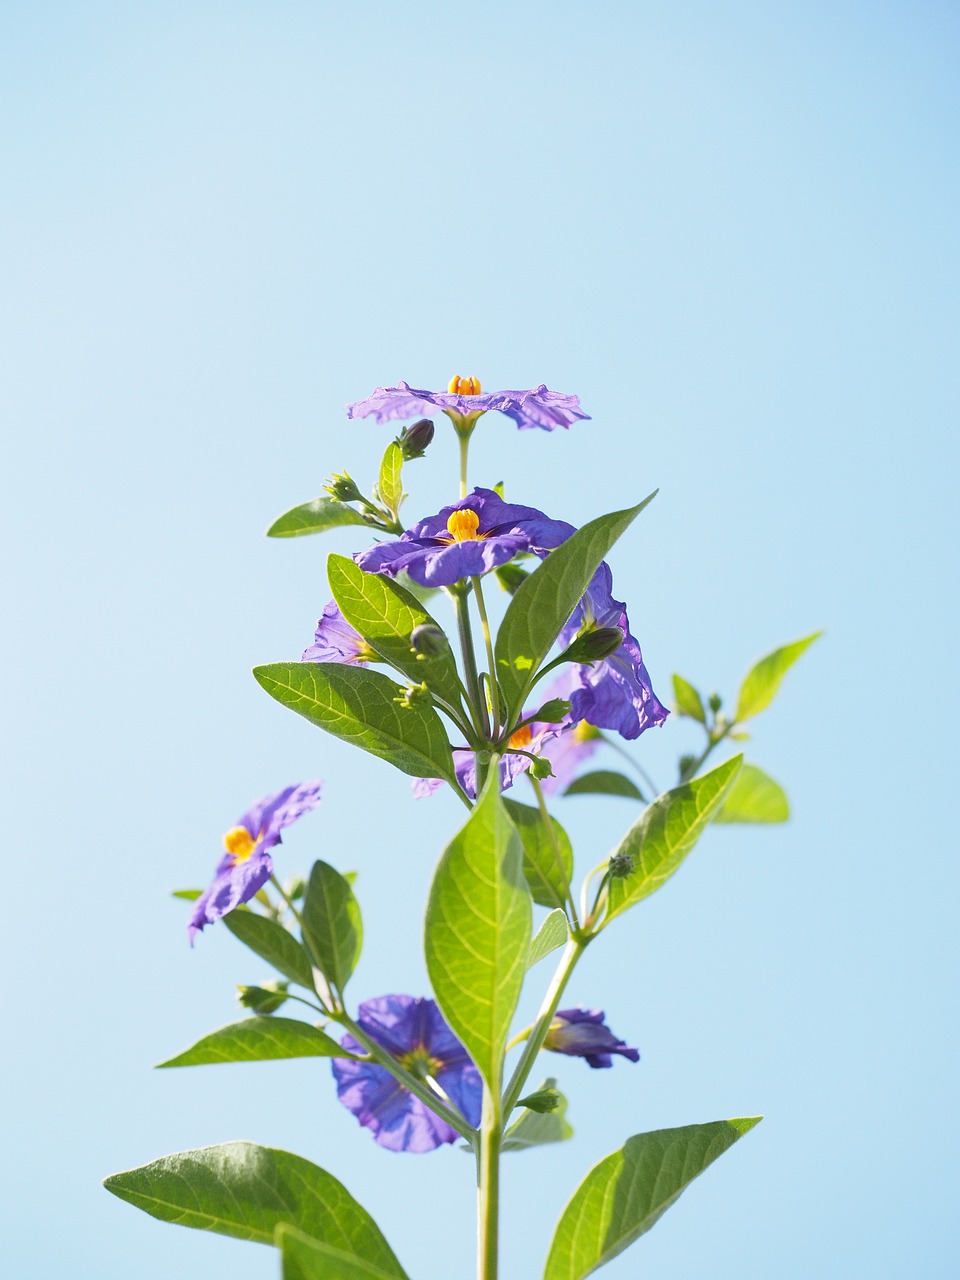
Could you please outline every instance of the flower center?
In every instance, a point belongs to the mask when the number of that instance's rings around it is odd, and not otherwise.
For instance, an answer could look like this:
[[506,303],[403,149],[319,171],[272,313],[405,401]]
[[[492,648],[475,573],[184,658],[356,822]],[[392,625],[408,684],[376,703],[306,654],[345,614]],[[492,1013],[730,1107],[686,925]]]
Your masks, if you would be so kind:
[[533,735],[530,725],[524,725],[512,734],[509,740],[509,745],[511,749],[518,750],[524,749],[530,745]]
[[448,519],[447,528],[454,542],[460,541],[473,540],[483,536],[478,534],[479,524],[479,515],[471,509],[465,508],[453,512]]
[[235,865],[249,859],[256,845],[256,841],[245,827],[238,826],[233,828],[224,835],[223,840],[224,849],[232,856]]
[[448,385],[448,393],[464,396],[472,396],[481,394],[481,384],[479,379],[474,376],[467,378],[459,376],[454,376],[450,381]]
[[424,1045],[419,1045],[410,1051],[400,1056],[398,1060],[412,1075],[419,1079],[435,1076],[442,1067],[442,1062],[431,1055]]
[[573,730],[573,737],[575,741],[583,742],[592,740],[601,736],[598,728],[584,720],[578,722]]

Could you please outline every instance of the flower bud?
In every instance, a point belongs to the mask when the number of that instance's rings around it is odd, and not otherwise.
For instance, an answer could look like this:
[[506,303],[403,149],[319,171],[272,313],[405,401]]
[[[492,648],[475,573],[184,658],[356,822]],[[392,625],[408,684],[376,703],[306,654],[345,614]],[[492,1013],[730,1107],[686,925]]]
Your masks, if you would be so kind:
[[432,697],[425,682],[418,685],[409,685],[405,687],[394,701],[405,707],[411,707],[419,703],[432,704]]
[[717,692],[712,692],[709,697],[709,706],[715,715],[719,711],[722,705],[722,700],[720,696]]
[[433,440],[435,429],[432,420],[425,418],[417,421],[412,426],[403,428],[400,435],[396,438],[396,443],[400,447],[404,461],[411,461],[423,456],[427,448]]
[[287,1001],[287,983],[279,981],[269,981],[260,986],[249,986],[239,985],[237,989],[237,998],[242,1007],[250,1009],[259,1015],[268,1015],[273,1013]]
[[556,698],[547,702],[539,709],[534,718],[536,722],[547,723],[558,723],[571,713],[572,703],[564,698]]
[[362,496],[355,482],[345,471],[344,473],[334,473],[328,482],[323,486],[325,491],[338,500],[346,502],[361,500]]
[[633,855],[621,852],[614,855],[609,859],[608,870],[611,879],[623,879],[630,875],[635,866],[635,859]]
[[545,757],[535,757],[531,762],[529,770],[533,777],[540,780],[554,776],[553,770],[550,761]]
[[615,626],[593,628],[578,635],[562,656],[562,660],[587,664],[606,658],[615,652],[623,642],[624,634],[620,628]]
[[559,1092],[551,1088],[542,1088],[527,1096],[518,1100],[517,1105],[538,1113],[543,1114],[555,1111],[560,1106],[561,1098]]
[[446,652],[449,648],[449,641],[444,632],[437,626],[433,624],[421,624],[414,628],[410,635],[411,647],[420,657],[427,658],[439,656]]

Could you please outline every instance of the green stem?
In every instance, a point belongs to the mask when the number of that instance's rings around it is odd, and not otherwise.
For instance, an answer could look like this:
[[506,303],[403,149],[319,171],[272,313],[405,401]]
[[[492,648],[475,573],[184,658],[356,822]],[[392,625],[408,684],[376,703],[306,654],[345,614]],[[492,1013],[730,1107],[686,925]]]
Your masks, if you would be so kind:
[[466,498],[468,490],[467,477],[469,444],[471,431],[458,430],[460,465],[460,499]]
[[548,1033],[563,993],[575,966],[590,940],[588,936],[576,933],[568,942],[523,1051],[504,1094],[502,1112],[503,1117],[508,1120],[522,1091],[532,1067]]
[[634,759],[628,751],[605,734],[600,732],[599,736],[602,741],[625,759],[631,766],[651,792],[651,800],[660,794],[660,790],[650,776]]
[[708,730],[708,744],[699,757],[680,773],[679,786],[695,777],[716,747],[721,744],[735,726],[731,722],[717,735],[714,730]]
[[478,1245],[477,1274],[478,1280],[497,1280],[498,1270],[499,1172],[500,1151],[502,1138],[502,1128],[499,1093],[499,1082],[498,1087],[492,1090],[485,1082],[478,1157]]
[[[552,816],[549,812],[540,782],[532,772],[528,772],[527,776],[535,793],[540,814],[553,853],[555,865],[559,873],[561,882],[566,883],[567,877]],[[568,885],[566,892],[566,902],[570,911],[572,928],[576,931],[580,927],[575,904]]]
[[471,581],[477,604],[483,634],[490,681],[489,683],[493,724],[492,729],[492,736],[496,738],[500,728],[500,718],[499,695],[496,673],[492,636],[481,587],[481,580],[479,576],[473,576]]
[[271,873],[270,877],[270,881],[273,885],[284,902],[302,928],[303,924],[302,916],[291,899],[286,893],[277,879],[275,874]]
[[486,742],[489,738],[489,724],[485,703],[480,686],[472,635],[468,601],[465,591],[457,590],[454,595],[459,636],[463,661],[468,700],[474,725],[480,738]]

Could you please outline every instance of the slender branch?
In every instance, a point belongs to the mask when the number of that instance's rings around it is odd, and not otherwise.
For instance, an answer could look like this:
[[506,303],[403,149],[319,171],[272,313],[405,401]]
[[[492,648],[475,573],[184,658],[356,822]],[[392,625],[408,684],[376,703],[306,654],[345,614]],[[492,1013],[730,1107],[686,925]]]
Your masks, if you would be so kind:
[[499,694],[491,631],[483,597],[480,576],[472,576],[471,581],[481,623],[488,666],[492,721],[492,737],[496,738],[500,729],[500,717]]
[[485,741],[489,739],[489,724],[485,702],[480,687],[471,627],[467,597],[463,591],[455,591],[454,596],[459,636],[463,660],[469,704],[474,724],[479,736]]
[[460,466],[460,499],[467,497],[468,488],[467,477],[469,443],[471,432],[458,431]]

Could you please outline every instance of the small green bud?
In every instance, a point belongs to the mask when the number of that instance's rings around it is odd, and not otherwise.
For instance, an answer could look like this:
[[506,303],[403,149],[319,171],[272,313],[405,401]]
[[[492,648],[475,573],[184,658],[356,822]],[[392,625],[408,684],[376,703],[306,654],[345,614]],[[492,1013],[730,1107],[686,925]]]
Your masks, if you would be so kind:
[[548,723],[559,723],[570,713],[572,706],[570,701],[560,698],[556,698],[549,701],[540,708],[534,717],[537,722]]
[[501,587],[511,595],[515,594],[517,590],[528,577],[530,573],[514,562],[509,562],[495,569],[495,575]]
[[425,682],[418,685],[409,685],[404,688],[401,693],[394,701],[405,707],[411,707],[419,703],[432,704],[432,697]]
[[550,761],[544,757],[536,757],[531,761],[530,768],[530,772],[534,778],[542,780],[554,776]]
[[400,447],[404,461],[411,461],[422,457],[433,439],[435,431],[434,424],[430,419],[425,418],[417,421],[412,426],[403,428],[400,435],[396,438],[396,444]]
[[443,631],[437,626],[433,624],[420,624],[410,634],[411,648],[421,657],[427,658],[439,656],[446,652],[449,648],[449,640]]
[[709,697],[708,704],[712,712],[715,714],[719,711],[722,705],[722,700],[720,696],[717,692],[712,692]]
[[561,656],[562,660],[584,664],[588,664],[609,656],[617,650],[623,642],[624,632],[618,627],[601,627],[588,630],[577,636],[573,642]]
[[338,500],[348,502],[361,500],[362,496],[355,482],[345,471],[344,473],[334,473],[329,480],[323,487],[325,491]]
[[635,857],[628,853],[618,853],[610,857],[608,871],[611,879],[623,879],[631,874],[635,866]]
[[269,981],[260,986],[237,985],[237,998],[242,1007],[250,1009],[258,1015],[268,1015],[273,1013],[286,1002],[288,983],[280,981]]
[[560,1106],[561,1098],[557,1090],[547,1088],[539,1090],[517,1101],[517,1105],[541,1114],[553,1112]]

